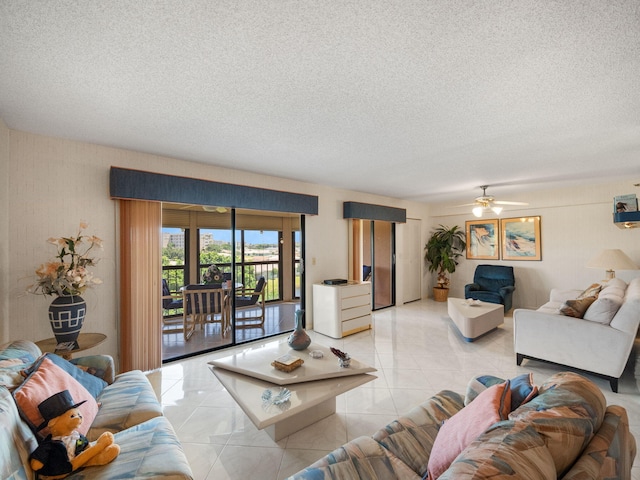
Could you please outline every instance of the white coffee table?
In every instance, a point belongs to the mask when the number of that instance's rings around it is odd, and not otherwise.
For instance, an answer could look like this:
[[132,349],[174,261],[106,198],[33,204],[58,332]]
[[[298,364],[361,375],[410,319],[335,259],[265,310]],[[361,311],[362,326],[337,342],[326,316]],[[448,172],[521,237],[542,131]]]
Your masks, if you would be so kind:
[[453,297],[448,297],[448,313],[466,341],[471,342],[495,329],[500,325],[504,323],[504,305],[477,301],[470,304],[467,300]]
[[[233,355],[209,362],[211,370],[258,429],[265,429],[272,438],[277,441],[336,412],[336,396],[373,380],[378,377],[368,374],[377,370],[352,358],[350,366],[344,369],[338,365],[338,360],[327,347],[313,343],[304,351],[294,351],[289,348],[285,339],[258,346]],[[304,364],[290,373],[279,371],[270,365],[273,360],[287,353],[298,356],[304,360]],[[263,400],[263,396],[267,390],[273,399],[285,388],[291,392],[289,400],[279,405]],[[309,352],[314,351],[323,351],[323,358],[317,359],[310,357]]]

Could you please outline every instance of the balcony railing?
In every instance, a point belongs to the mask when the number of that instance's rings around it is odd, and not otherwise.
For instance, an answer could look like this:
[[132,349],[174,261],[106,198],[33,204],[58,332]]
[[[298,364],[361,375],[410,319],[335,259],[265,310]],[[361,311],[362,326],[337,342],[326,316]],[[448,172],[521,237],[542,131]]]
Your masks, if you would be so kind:
[[[265,294],[265,301],[274,301],[281,300],[279,286],[279,273],[277,261],[253,261],[236,264],[236,282],[241,283],[244,288],[249,289],[253,289],[260,277],[264,277],[266,281]],[[224,273],[231,273],[231,264],[217,263],[218,268]],[[210,265],[200,265],[200,278],[202,278],[203,274]]]
[[[283,272],[279,272],[279,266],[277,261],[253,261],[242,264],[236,264],[236,282],[241,283],[244,287],[253,289],[260,277],[265,277],[266,282],[265,291],[265,302],[281,300],[280,292],[279,277]],[[185,269],[183,265],[168,265],[162,267],[163,271],[163,278],[167,280],[170,291],[175,294],[179,294],[181,288],[187,284],[184,280],[184,271]],[[231,263],[217,263],[217,265],[223,273],[231,273]],[[169,316],[182,315],[181,310],[170,310],[163,313],[165,317]],[[199,279],[201,279],[205,271],[211,265],[200,265]],[[299,296],[299,286],[297,280],[298,276],[294,281],[296,295]],[[299,272],[299,260],[296,260],[296,272]]]

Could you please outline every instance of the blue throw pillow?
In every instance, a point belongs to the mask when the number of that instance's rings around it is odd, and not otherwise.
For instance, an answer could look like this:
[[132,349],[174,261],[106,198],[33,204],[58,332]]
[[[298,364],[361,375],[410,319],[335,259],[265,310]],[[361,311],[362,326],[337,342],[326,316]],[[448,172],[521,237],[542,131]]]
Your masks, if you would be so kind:
[[107,385],[107,382],[99,378],[84,371],[80,368],[59,356],[52,353],[46,353],[39,358],[27,371],[27,375],[38,369],[44,358],[48,358],[53,363],[65,371],[77,381],[96,399],[98,396]]
[[533,373],[526,373],[511,379],[511,410],[513,411],[521,405],[528,402],[537,395],[538,391],[537,386],[533,385]]
[[[526,403],[536,396],[538,392],[537,386],[533,385],[533,373],[526,373],[510,379],[511,401],[511,411]],[[480,375],[471,379],[468,384],[464,404],[467,405],[472,401],[483,391],[494,385],[503,383],[505,380],[492,375]]]

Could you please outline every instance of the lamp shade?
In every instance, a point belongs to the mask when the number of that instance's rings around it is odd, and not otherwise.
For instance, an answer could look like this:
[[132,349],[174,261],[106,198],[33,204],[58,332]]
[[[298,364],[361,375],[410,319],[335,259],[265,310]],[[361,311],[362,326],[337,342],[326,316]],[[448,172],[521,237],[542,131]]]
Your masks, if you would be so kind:
[[637,270],[638,266],[634,263],[632,259],[619,249],[605,249],[587,263],[587,268],[599,268],[607,270],[607,278],[613,278],[615,275],[614,270]]

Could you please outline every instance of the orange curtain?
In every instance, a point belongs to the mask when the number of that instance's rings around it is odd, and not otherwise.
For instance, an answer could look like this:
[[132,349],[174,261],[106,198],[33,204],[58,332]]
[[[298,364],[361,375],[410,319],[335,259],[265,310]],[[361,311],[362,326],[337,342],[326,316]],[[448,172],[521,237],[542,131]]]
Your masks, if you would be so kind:
[[161,203],[133,200],[120,200],[120,303],[120,371],[138,370],[147,371],[161,367],[162,362],[161,287],[161,232],[162,226],[161,213]]

